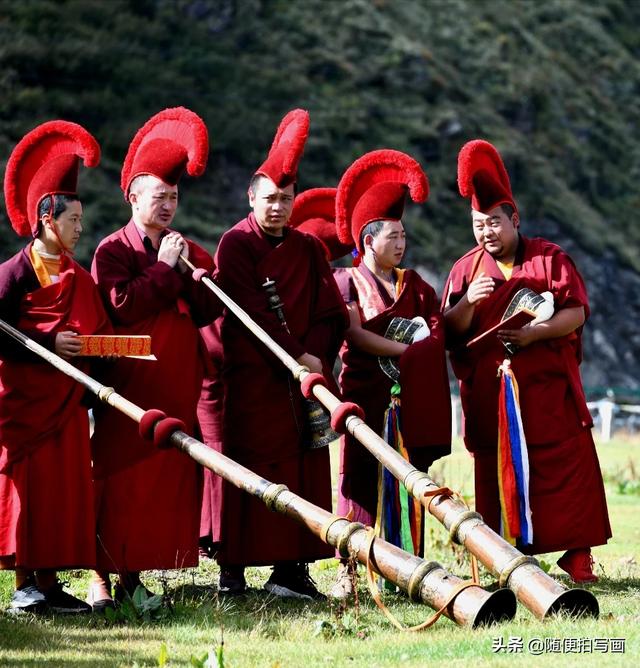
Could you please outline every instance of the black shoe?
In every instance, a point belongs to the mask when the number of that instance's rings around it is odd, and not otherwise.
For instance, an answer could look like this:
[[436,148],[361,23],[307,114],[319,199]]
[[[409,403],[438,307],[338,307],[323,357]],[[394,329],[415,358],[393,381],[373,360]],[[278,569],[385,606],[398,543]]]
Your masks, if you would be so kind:
[[317,590],[315,583],[309,574],[308,566],[305,562],[283,566],[275,567],[269,579],[264,585],[264,589],[275,596],[283,597],[300,598],[308,600],[323,600],[327,598]]
[[229,566],[227,567],[222,567],[221,570],[219,579],[218,592],[225,595],[238,595],[246,593],[246,582],[244,574],[244,567],[240,566]]
[[63,590],[61,581],[57,581],[53,586],[44,593],[45,600],[52,612],[62,614],[82,614],[91,613],[92,609],[90,605],[83,601],[69,594]]
[[26,584],[14,591],[7,613],[14,615],[18,615],[28,613],[40,614],[48,612],[48,605],[44,594],[33,584]]

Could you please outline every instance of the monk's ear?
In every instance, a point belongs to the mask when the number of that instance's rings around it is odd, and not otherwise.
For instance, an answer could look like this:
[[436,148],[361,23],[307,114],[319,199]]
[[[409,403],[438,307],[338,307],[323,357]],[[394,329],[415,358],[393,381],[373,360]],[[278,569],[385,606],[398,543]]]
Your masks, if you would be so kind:
[[252,209],[255,204],[255,195],[251,187],[249,187],[248,191],[247,189],[247,194],[250,206],[251,208],[252,206]]
[[515,229],[519,228],[520,220],[518,212],[514,212],[512,215],[511,219],[513,223]]
[[128,199],[129,203],[133,205],[137,203],[137,192],[135,192],[131,191],[128,196]]

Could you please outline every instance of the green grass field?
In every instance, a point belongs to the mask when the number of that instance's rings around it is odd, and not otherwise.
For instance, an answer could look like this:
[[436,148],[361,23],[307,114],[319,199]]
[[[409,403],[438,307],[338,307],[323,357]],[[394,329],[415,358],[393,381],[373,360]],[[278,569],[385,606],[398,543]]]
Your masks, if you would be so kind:
[[[476,630],[460,628],[443,616],[433,628],[419,634],[396,631],[380,614],[365,588],[364,575],[360,573],[359,602],[343,610],[326,602],[309,604],[274,599],[260,590],[270,570],[250,569],[248,580],[255,591],[239,599],[219,599],[216,594],[217,567],[206,559],[197,570],[153,574],[146,582],[153,590],[170,592],[174,611],[162,610],[159,619],[150,622],[110,621],[91,615],[78,620],[58,617],[15,619],[0,612],[0,666],[179,666],[218,665],[202,661],[224,641],[223,655],[225,667],[288,667],[343,666],[364,667],[389,666],[418,667],[444,661],[448,667],[523,663],[534,666],[569,666],[636,665],[640,657],[640,439],[620,438],[598,447],[605,478],[614,537],[608,545],[593,550],[601,580],[590,588],[600,602],[601,614],[599,620],[555,618],[541,623],[521,605],[513,622]],[[462,577],[468,577],[468,560],[459,547],[450,545],[446,531],[431,517],[427,526],[429,556]],[[458,444],[454,453],[433,468],[432,475],[469,497],[472,490],[471,462],[468,456]],[[387,594],[384,600],[395,615],[407,624],[417,624],[431,614],[430,607],[408,602],[403,595]],[[314,564],[311,571],[321,589],[328,589],[335,574],[335,563],[330,560]],[[1,572],[0,577],[0,609],[8,604],[13,586],[13,573]],[[66,573],[75,594],[85,595],[86,573]],[[550,573],[569,585],[555,564],[559,553],[540,557],[551,568]],[[482,583],[490,585],[492,578],[482,571]]]

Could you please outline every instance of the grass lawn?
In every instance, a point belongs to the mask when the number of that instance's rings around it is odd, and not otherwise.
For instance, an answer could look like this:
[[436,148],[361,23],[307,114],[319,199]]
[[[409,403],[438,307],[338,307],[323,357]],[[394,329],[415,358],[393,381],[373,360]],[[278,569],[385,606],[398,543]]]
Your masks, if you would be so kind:
[[[156,591],[169,591],[175,609],[162,611],[161,618],[152,622],[110,621],[90,615],[81,619],[24,617],[17,619],[0,612],[0,666],[176,666],[205,665],[201,660],[224,640],[225,667],[288,667],[345,666],[373,668],[380,666],[422,667],[445,660],[447,667],[460,666],[511,665],[526,661],[529,666],[568,666],[637,665],[640,655],[640,438],[620,438],[597,447],[605,476],[614,539],[593,551],[601,580],[590,588],[600,602],[600,619],[575,620],[556,618],[540,623],[521,604],[513,622],[477,630],[462,629],[443,617],[433,628],[418,634],[396,631],[377,610],[369,596],[361,573],[358,605],[350,604],[345,611],[328,603],[308,604],[274,599],[259,589],[268,576],[269,569],[250,569],[247,576],[253,591],[243,598],[228,599],[216,597],[217,567],[206,559],[197,570],[156,573],[145,582]],[[428,556],[462,577],[468,577],[468,561],[461,548],[449,544],[446,531],[431,517],[427,526],[429,551]],[[433,476],[469,497],[473,490],[470,459],[458,443],[453,454],[431,469]],[[432,613],[426,606],[408,602],[403,595],[386,594],[385,603],[405,624],[417,624]],[[322,591],[329,588],[335,574],[335,563],[330,560],[314,564],[312,574]],[[7,607],[13,588],[13,573],[0,571],[0,609]],[[83,596],[86,588],[86,574],[81,572],[66,573],[72,591]],[[541,559],[551,567],[551,573],[567,584],[554,562],[560,554],[543,555]],[[492,578],[484,571],[482,583],[491,584]],[[498,651],[499,643],[509,648]]]

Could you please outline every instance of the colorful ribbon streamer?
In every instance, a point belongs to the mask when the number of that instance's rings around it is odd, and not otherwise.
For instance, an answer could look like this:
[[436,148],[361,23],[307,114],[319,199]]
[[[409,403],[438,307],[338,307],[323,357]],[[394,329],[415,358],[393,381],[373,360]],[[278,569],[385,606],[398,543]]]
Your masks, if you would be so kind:
[[[417,555],[423,553],[423,507],[411,497],[404,486],[388,471],[380,464],[378,483],[378,501],[376,523],[376,532],[378,536],[412,554]],[[382,438],[406,459],[410,459],[404,446],[401,430],[401,411],[400,386],[396,383],[391,389],[391,400],[385,415],[385,424]]]
[[514,545],[518,542],[522,547],[533,543],[533,532],[529,494],[529,459],[520,410],[518,385],[512,370],[510,360],[506,358],[497,370],[501,378],[500,385],[498,425],[498,477],[501,513],[501,525],[503,537]]

